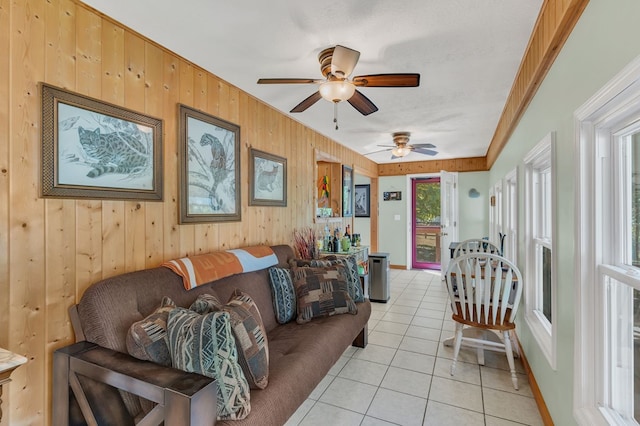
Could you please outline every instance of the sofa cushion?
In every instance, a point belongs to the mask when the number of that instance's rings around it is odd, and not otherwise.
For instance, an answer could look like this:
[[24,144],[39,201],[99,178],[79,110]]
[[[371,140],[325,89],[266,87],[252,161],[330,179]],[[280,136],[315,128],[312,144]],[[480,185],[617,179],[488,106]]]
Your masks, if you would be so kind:
[[217,420],[229,419],[233,420],[246,418],[250,411],[250,404],[249,385],[239,365],[235,340],[232,333],[229,313],[223,311],[210,313],[202,315],[190,310],[178,307],[171,311],[168,318],[168,327],[169,345],[174,368],[196,373],[214,378],[218,381],[217,392]]
[[261,315],[253,299],[247,294],[237,289],[225,306],[221,306],[221,310],[229,313],[233,332],[238,350],[238,359],[249,385],[253,388],[263,389],[268,385],[269,363],[269,355],[267,335],[262,320]]
[[269,269],[270,284],[272,293],[273,305],[277,322],[281,324],[284,324],[294,319],[296,315],[296,298],[295,291],[291,277],[291,270],[288,268],[273,267]]
[[155,311],[145,318],[132,324],[126,336],[126,344],[129,354],[139,359],[149,361],[167,366],[171,366],[171,357],[168,346],[167,331],[167,320],[170,311],[176,307],[172,299],[165,296],[162,300],[160,305]]
[[346,313],[357,314],[357,308],[348,292],[347,274],[346,267],[341,264],[337,264],[322,268],[310,267],[301,267],[293,266],[292,271],[297,300],[297,317],[296,321],[300,324],[307,322],[314,318]]

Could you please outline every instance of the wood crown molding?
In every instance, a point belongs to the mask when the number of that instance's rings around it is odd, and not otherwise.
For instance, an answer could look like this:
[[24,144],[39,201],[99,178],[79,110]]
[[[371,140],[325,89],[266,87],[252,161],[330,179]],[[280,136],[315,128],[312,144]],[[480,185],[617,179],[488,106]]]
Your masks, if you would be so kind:
[[545,0],[539,15],[513,85],[504,107],[486,156],[487,169],[490,169],[495,162],[534,96],[581,15],[590,0]]

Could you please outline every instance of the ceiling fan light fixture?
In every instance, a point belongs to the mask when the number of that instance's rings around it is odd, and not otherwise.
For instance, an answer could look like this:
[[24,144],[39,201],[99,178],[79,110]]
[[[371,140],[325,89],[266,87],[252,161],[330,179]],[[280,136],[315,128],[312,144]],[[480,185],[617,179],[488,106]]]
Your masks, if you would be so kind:
[[347,100],[351,98],[354,95],[356,88],[354,84],[346,80],[334,80],[332,81],[327,81],[321,84],[319,88],[320,95],[327,100],[335,103]]
[[409,148],[402,146],[404,147],[397,147],[392,149],[392,154],[396,157],[403,157],[409,154],[410,153],[410,149]]

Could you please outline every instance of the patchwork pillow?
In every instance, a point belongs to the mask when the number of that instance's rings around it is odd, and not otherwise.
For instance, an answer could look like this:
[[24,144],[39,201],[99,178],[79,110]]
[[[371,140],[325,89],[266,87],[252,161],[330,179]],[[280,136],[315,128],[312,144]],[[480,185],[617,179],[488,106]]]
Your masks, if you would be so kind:
[[214,311],[220,310],[223,304],[215,295],[206,293],[198,296],[196,300],[190,305],[189,309],[200,314],[205,314]]
[[271,267],[269,270],[270,284],[274,310],[277,322],[281,324],[285,324],[295,318],[296,314],[296,298],[295,291],[291,277],[291,270],[287,268]]
[[337,264],[323,268],[309,267],[293,267],[292,271],[297,301],[297,317],[296,321],[300,324],[305,323],[316,317],[328,316],[346,313],[357,314],[357,307],[348,293],[347,270],[342,264]]
[[347,268],[348,278],[348,290],[351,297],[355,302],[364,302],[364,296],[361,285],[356,257],[352,255],[348,256],[328,256],[321,259],[308,260],[296,259],[290,261],[290,265],[301,267],[305,266],[318,267],[328,267],[337,264],[343,264]]
[[174,367],[188,372],[193,372],[214,378],[218,381],[217,392],[217,420],[237,420],[245,418],[250,412],[250,404],[249,385],[238,362],[236,343],[232,333],[229,313],[221,311],[201,315],[193,311],[179,307],[171,311],[168,318],[168,334],[170,351]]
[[219,309],[229,313],[233,335],[234,335],[238,352],[238,361],[251,388],[265,389],[268,383],[269,363],[269,357],[267,336],[258,307],[250,296],[236,289],[227,303]]
[[167,329],[167,319],[170,311],[177,307],[170,297],[164,297],[159,307],[151,314],[145,318],[132,324],[126,336],[126,344],[129,354],[134,357],[143,360],[149,361],[166,366],[171,366],[171,357],[168,346]]

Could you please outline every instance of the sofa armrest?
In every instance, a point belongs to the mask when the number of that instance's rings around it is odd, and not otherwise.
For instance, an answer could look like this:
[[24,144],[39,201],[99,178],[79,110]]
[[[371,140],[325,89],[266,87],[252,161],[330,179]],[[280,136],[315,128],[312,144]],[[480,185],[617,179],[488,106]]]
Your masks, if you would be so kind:
[[[102,347],[96,344],[84,341],[56,350],[54,354],[53,399],[53,416],[56,424],[70,424],[69,411],[70,396],[69,387],[71,388],[87,424],[99,424],[92,408],[96,406],[96,402],[87,397],[81,381],[87,378],[139,396],[158,404],[137,424],[146,425],[156,425],[164,421],[164,426],[185,425],[215,425],[217,383],[211,378],[136,359],[126,354]],[[98,405],[104,402],[99,400]]]

